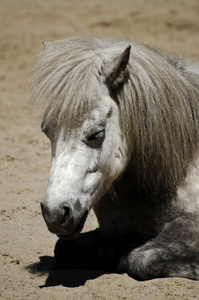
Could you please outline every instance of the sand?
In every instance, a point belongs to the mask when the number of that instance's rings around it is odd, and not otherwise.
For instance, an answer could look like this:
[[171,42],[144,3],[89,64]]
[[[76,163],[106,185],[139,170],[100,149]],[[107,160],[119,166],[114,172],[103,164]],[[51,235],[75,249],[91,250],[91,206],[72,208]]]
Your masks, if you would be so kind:
[[[131,39],[161,48],[166,51],[177,53],[199,61],[199,4],[197,0],[178,0],[174,1],[142,0],[72,0],[36,0],[32,1],[24,0],[0,0],[0,171],[0,291],[0,299],[83,299],[87,300],[96,299],[199,299],[199,283],[189,280],[176,278],[164,279],[158,279],[142,282],[136,281],[124,274],[107,274],[98,271],[80,270],[58,270],[54,268],[53,253],[57,237],[48,232],[40,212],[40,200],[44,195],[50,168],[50,143],[40,131],[40,117],[29,113],[27,107],[28,89],[26,77],[29,70],[34,63],[36,55],[43,49],[42,44],[44,40],[51,41],[77,35],[90,35],[100,37],[119,37]],[[97,225],[94,215],[91,211],[85,226],[84,231],[93,230]],[[41,272],[41,260],[49,267],[49,271]]]

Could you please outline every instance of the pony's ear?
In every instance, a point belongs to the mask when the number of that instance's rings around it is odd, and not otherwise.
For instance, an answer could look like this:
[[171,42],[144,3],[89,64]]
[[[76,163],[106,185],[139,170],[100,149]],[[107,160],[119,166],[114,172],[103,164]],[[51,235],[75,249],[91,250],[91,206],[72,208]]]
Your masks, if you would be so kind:
[[125,76],[125,72],[129,61],[131,48],[131,45],[129,45],[121,54],[116,57],[115,56],[109,64],[108,63],[106,75],[108,81],[112,86],[116,86],[121,83],[123,82]]

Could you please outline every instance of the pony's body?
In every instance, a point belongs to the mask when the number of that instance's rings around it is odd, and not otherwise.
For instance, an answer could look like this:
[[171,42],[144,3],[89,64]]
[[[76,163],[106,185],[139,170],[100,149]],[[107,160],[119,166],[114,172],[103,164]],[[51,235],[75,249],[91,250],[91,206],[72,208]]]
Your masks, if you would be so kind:
[[[35,70],[36,77],[33,90],[34,97],[42,101],[45,109],[42,129],[50,139],[52,144],[52,165],[46,197],[42,201],[42,212],[50,231],[65,239],[75,238],[81,231],[89,210],[93,207],[99,222],[99,233],[106,241],[115,237],[118,241],[114,251],[120,248],[121,257],[118,257],[118,271],[125,271],[134,278],[141,279],[168,276],[178,276],[199,279],[199,162],[198,158],[199,140],[199,72],[197,67],[181,59],[163,54],[157,50],[124,41],[104,41],[88,38],[74,38],[45,45],[45,51]],[[131,247],[134,237],[138,238],[140,247]],[[121,250],[120,240],[125,242],[124,250]],[[65,243],[67,248],[68,242],[59,242],[59,249]]]

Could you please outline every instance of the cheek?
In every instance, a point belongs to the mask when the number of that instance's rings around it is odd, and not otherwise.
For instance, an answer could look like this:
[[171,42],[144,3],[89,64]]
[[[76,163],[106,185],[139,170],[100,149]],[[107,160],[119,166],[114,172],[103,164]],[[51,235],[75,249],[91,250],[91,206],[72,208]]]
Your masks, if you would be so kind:
[[127,147],[125,140],[122,139],[121,136],[120,132],[117,132],[117,130],[110,130],[107,134],[102,150],[100,158],[100,167],[103,173],[107,173],[107,176],[113,180],[115,180],[123,171],[126,166],[128,160]]
[[83,193],[88,194],[88,193],[92,196],[96,191],[98,188],[99,187],[102,175],[102,173],[101,173],[97,171],[97,172],[92,173],[88,173],[86,176],[84,184]]

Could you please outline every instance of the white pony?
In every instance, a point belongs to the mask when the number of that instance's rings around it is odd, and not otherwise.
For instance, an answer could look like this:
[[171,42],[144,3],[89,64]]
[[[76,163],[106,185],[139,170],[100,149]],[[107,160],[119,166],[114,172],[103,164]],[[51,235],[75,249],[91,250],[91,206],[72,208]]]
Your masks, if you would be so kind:
[[[177,57],[166,55],[159,51],[146,46],[126,41],[110,40],[78,37],[44,44],[45,49],[33,71],[34,75],[32,96],[41,104],[44,110],[42,129],[51,141],[52,147],[52,164],[47,191],[41,203],[43,216],[50,231],[61,238],[56,247],[56,256],[59,264],[70,265],[71,258],[81,243],[82,259],[85,265],[98,261],[102,262],[106,269],[126,272],[135,279],[143,280],[158,277],[167,277],[176,276],[199,280],[199,163],[198,159],[199,139],[199,70],[197,66]],[[93,232],[89,243],[89,235],[78,236],[82,229],[88,213],[93,207],[99,222],[99,229]]]

